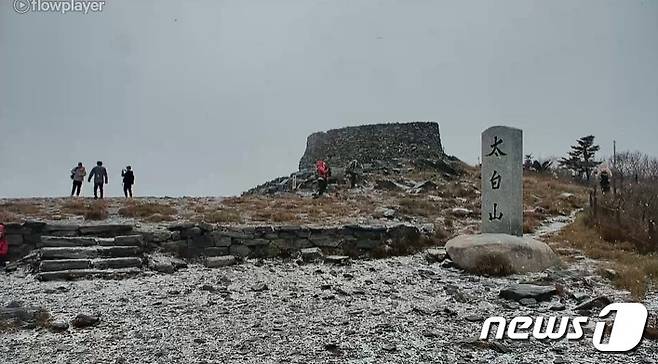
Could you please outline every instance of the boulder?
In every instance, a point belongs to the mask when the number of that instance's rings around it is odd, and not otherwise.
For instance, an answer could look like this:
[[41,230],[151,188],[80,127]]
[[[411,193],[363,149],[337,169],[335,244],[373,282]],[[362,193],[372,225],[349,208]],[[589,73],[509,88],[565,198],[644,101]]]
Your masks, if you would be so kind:
[[612,300],[606,296],[599,296],[595,298],[584,302],[580,304],[573,309],[576,311],[586,311],[591,310],[595,308],[602,308],[612,303]]
[[321,260],[323,258],[323,254],[320,248],[314,247],[315,248],[310,248],[302,249],[301,252],[301,256],[304,261],[308,262],[317,260]]
[[475,235],[460,235],[448,241],[445,246],[448,255],[457,266],[469,272],[484,274],[503,275],[515,273],[538,272],[559,263],[559,259],[549,246],[544,243],[529,237],[520,237],[504,234],[487,233]]
[[439,263],[445,260],[446,254],[446,250],[444,249],[428,249],[426,252],[426,257],[425,255],[426,260],[430,263]]
[[330,255],[325,257],[325,263],[335,264],[342,265],[349,263],[350,258],[348,256],[334,255]]
[[466,217],[472,214],[474,212],[471,210],[466,208],[460,207],[455,207],[451,209],[451,213],[453,216],[460,217]]
[[76,328],[84,328],[98,325],[100,321],[100,319],[98,316],[86,314],[79,314],[72,320],[71,325]]
[[235,257],[231,255],[226,255],[228,256],[207,257],[205,261],[205,266],[209,268],[216,268],[230,266],[236,264],[237,261]]
[[173,273],[178,269],[187,267],[187,263],[180,259],[172,257],[161,255],[149,255],[147,261],[147,265],[149,269],[159,272],[164,273]]
[[373,216],[379,218],[394,219],[396,216],[396,210],[391,208],[382,207],[378,207],[373,211]]
[[[553,295],[557,294],[557,289],[553,286],[543,286],[528,284],[513,284],[508,286],[500,291],[499,296],[506,299],[517,301],[532,299],[538,302],[549,300]],[[524,301],[523,303],[528,303],[528,301]]]
[[428,181],[421,182],[416,184],[411,188],[407,191],[410,193],[414,193],[414,194],[432,191],[437,189],[436,188],[438,187],[436,183],[433,182],[428,180]]
[[50,323],[49,328],[52,331],[57,333],[58,332],[63,332],[69,329],[69,325],[66,321],[62,320],[55,320]]

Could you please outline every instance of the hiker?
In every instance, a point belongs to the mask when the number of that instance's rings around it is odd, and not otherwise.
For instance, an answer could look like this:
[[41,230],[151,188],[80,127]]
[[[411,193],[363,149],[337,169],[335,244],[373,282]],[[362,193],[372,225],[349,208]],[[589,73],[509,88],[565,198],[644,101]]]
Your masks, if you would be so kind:
[[601,187],[601,192],[606,193],[610,192],[610,181],[612,178],[612,172],[608,166],[606,165],[608,164],[603,164],[599,166],[597,173],[599,176],[599,184]]
[[347,164],[345,171],[347,177],[348,177],[350,184],[350,188],[352,188],[356,187],[356,184],[360,173],[361,167],[361,166],[357,160],[353,160]]
[[318,160],[316,163],[316,173],[318,177],[317,181],[318,183],[318,189],[317,194],[313,197],[318,197],[322,195],[326,191],[328,180],[330,176],[330,169],[327,163],[323,160]]
[[108,184],[108,176],[106,168],[102,166],[102,161],[98,161],[97,164],[91,171],[88,178],[88,182],[90,182],[93,176],[94,180],[94,199],[99,198],[97,193],[100,188],[100,198],[103,199],[103,184]]
[[134,183],[134,175],[131,166],[127,166],[126,169],[122,170],[121,176],[123,177],[123,187],[124,195],[127,199],[128,195],[129,195],[131,199],[133,197],[132,192],[132,186]]
[[599,175],[600,182],[600,186],[603,193],[608,193],[610,190],[610,176],[607,170],[602,170]]
[[8,252],[8,243],[6,239],[6,228],[4,224],[0,223],[0,267],[4,267],[5,266],[5,262],[7,258]]
[[78,165],[71,170],[71,179],[73,180],[73,184],[71,194],[71,198],[74,194],[79,197],[83,181],[86,175],[86,170],[81,161]]

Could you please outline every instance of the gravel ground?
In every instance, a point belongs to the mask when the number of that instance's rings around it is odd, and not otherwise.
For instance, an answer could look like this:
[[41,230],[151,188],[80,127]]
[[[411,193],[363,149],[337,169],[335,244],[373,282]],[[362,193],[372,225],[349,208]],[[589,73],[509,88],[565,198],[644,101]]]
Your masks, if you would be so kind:
[[299,265],[292,261],[248,261],[240,265],[218,269],[209,269],[196,265],[171,275],[147,273],[127,280],[94,280],[70,282],[40,282],[20,271],[1,277],[0,305],[16,300],[49,309],[55,318],[69,320],[79,313],[98,313],[101,317],[100,325],[85,329],[70,329],[64,333],[53,333],[44,329],[26,329],[0,334],[0,363],[362,363],[620,363],[653,363],[658,356],[658,342],[644,340],[637,350],[627,354],[608,354],[595,351],[590,338],[577,341],[529,341],[493,340],[487,345],[475,342],[484,319],[490,316],[541,315],[574,316],[575,301],[566,299],[566,311],[555,313],[547,310],[558,298],[535,307],[520,306],[498,298],[498,291],[510,282],[537,281],[562,284],[569,290],[594,296],[603,294],[618,302],[629,299],[624,293],[615,290],[591,272],[587,260],[580,261],[564,270],[532,275],[491,278],[472,276],[455,269],[427,263],[421,253],[413,256],[354,261],[345,267],[318,263]]

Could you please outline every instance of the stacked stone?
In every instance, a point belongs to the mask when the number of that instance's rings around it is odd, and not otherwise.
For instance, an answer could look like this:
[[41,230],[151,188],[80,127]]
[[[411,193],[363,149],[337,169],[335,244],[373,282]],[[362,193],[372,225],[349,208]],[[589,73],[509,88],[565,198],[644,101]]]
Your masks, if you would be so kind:
[[312,134],[308,137],[306,150],[299,164],[299,170],[312,169],[315,163],[319,159],[327,160],[331,166],[343,167],[352,160],[355,159],[364,164],[400,159],[415,160],[419,159],[438,160],[445,158],[440,138],[439,125],[434,122],[412,122],[404,123],[376,124],[342,128]]
[[113,237],[128,234],[133,230],[133,226],[129,225],[114,224],[110,225],[87,225],[83,226],[71,224],[72,225],[60,224],[47,224],[43,222],[35,221],[28,221],[21,224],[13,223],[6,224],[7,232],[7,238],[9,246],[9,259],[14,260],[23,257],[36,248],[40,247],[42,236],[52,236],[67,237],[84,236]]
[[330,254],[358,255],[374,251],[392,244],[413,244],[421,239],[422,232],[417,226],[398,224],[389,226],[373,225],[350,225],[331,227],[313,227],[297,225],[275,226],[214,226],[207,224],[177,224],[169,227],[170,235],[168,239],[155,239],[154,235],[146,234],[146,238],[165,250],[187,258],[202,256],[208,257],[230,255],[238,257],[264,257],[287,256],[306,248],[317,247]]
[[[417,226],[405,224],[379,225],[309,226],[295,225],[273,226],[223,226],[201,223],[197,224],[189,223],[175,224],[152,231],[134,231],[132,225],[49,225],[39,222],[27,222],[23,224],[9,224],[7,228],[11,261],[21,258],[38,248],[40,261],[62,259],[86,259],[81,268],[99,268],[93,259],[142,257],[143,252],[162,250],[184,258],[231,256],[240,257],[271,257],[292,255],[304,249],[317,248],[330,255],[375,255],[398,248],[418,244],[428,232]],[[44,262],[43,270],[52,271],[57,262]]]

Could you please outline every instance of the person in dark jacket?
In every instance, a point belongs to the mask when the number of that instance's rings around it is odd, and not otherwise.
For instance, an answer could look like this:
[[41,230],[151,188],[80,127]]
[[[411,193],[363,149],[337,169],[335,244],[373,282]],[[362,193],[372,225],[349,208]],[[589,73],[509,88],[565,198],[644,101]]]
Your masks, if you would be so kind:
[[129,195],[131,199],[133,197],[132,192],[132,186],[134,183],[134,174],[131,168],[131,166],[127,166],[125,170],[122,170],[123,184],[123,188],[124,194],[127,199],[128,195]]
[[97,192],[100,188],[100,198],[103,199],[103,184],[108,184],[108,176],[106,168],[102,166],[102,161],[98,161],[97,164],[91,171],[88,178],[88,182],[91,182],[92,176],[94,179],[94,199],[98,198]]

